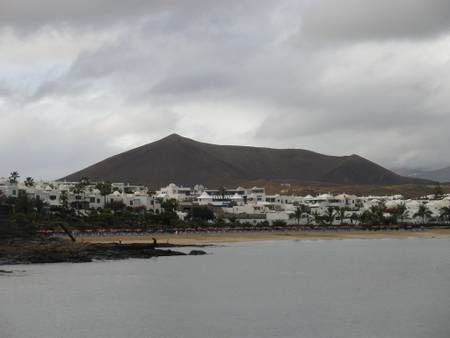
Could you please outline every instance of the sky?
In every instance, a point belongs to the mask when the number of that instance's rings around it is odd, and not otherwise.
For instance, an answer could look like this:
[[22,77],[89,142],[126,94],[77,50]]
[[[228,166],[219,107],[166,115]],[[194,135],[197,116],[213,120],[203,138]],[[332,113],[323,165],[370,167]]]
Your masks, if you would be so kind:
[[6,176],[15,169],[25,176],[48,179],[56,179],[115,154],[175,133],[204,142],[286,148],[301,148],[334,155],[358,154],[391,169],[404,168],[436,169],[450,164],[450,0],[238,0],[219,1],[201,0],[129,0],[125,1],[99,0],[0,0],[0,176]]

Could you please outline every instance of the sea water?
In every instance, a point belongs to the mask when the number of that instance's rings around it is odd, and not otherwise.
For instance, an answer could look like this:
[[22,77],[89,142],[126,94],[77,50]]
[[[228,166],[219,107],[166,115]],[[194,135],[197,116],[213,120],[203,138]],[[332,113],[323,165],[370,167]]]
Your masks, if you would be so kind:
[[310,240],[243,243],[207,248],[208,255],[71,264],[52,264],[0,267],[16,272],[0,276],[0,338],[71,338],[94,337],[117,338],[152,337],[170,338],[291,337],[324,337],[361,338],[366,337],[413,338],[450,337],[450,238],[419,239],[356,240]]

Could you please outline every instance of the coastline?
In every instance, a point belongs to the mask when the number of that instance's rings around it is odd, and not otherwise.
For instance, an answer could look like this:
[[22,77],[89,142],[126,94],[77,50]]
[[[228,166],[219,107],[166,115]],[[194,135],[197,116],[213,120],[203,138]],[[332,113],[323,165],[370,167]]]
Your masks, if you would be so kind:
[[78,238],[81,243],[110,243],[119,242],[128,244],[135,243],[152,243],[155,237],[159,243],[169,243],[175,245],[207,245],[243,242],[281,240],[331,240],[354,239],[374,239],[397,238],[411,238],[409,237],[422,238],[450,237],[450,228],[433,228],[422,230],[401,230],[379,231],[305,231],[279,232],[270,232],[266,231],[256,232],[233,232],[211,233],[190,233],[168,234],[128,235],[100,236],[83,236]]
[[[0,244],[0,266],[23,264],[73,262],[71,263],[91,262],[95,260],[116,260],[132,258],[149,258],[163,256],[202,255],[207,253],[199,249],[192,250],[188,253],[171,250],[176,248],[189,247],[202,248],[204,247],[230,243],[288,240],[328,240],[406,238],[445,238],[450,237],[450,228],[429,228],[421,230],[393,230],[375,231],[345,230],[301,231],[265,231],[190,233],[168,234],[153,234],[137,235],[129,234],[102,236],[79,236],[75,243],[63,238],[37,238],[27,241],[18,241]],[[0,275],[4,275],[8,271],[4,270]]]
[[[132,258],[150,258],[167,256],[203,255],[207,253],[202,250],[198,249],[188,252],[176,251],[172,249],[183,248],[184,245],[144,243],[100,243],[72,242],[66,239],[57,239],[51,240],[39,238],[27,241],[19,241],[7,244],[0,244],[0,266],[23,264],[60,263],[80,263],[91,262],[97,260],[120,260]],[[4,274],[9,271],[0,269],[0,274]]]

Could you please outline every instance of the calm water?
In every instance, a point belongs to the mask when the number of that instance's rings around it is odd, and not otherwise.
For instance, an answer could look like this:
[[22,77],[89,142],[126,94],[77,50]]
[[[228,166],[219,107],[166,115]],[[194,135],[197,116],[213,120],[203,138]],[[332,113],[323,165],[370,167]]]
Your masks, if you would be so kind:
[[0,276],[0,338],[105,337],[112,338],[155,337],[182,338],[279,337],[375,337],[404,338],[423,337],[450,337],[450,239],[389,239],[382,240],[286,241],[243,244],[208,249],[212,254],[207,256],[187,257],[168,257],[146,260],[5,267],[5,269],[26,270],[13,276]]

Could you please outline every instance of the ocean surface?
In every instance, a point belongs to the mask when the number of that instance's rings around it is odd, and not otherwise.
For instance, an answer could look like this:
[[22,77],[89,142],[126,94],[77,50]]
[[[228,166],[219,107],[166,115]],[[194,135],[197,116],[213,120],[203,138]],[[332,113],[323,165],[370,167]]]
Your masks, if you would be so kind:
[[366,337],[407,338],[450,338],[450,239],[421,239],[276,241],[253,243],[241,243],[206,249],[212,254],[206,256],[164,257],[147,260],[133,260],[70,264],[56,264],[3,267],[3,269],[14,270],[14,274],[0,276],[0,338],[73,338],[92,337],[119,338],[149,337],[186,338],[277,337],[362,338]]

